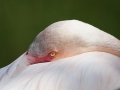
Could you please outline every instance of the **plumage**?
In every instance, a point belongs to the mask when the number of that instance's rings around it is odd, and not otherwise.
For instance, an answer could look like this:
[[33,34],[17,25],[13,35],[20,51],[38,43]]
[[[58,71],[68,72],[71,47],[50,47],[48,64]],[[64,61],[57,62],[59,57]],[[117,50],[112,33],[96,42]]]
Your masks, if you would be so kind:
[[47,27],[46,29],[39,33],[27,51],[17,59],[9,65],[5,67],[0,69],[0,90],[118,90],[120,87],[120,78],[119,80],[120,74],[120,41],[116,38],[111,35],[104,32],[90,25],[77,20],[67,20],[65,21],[60,21],[53,24]]

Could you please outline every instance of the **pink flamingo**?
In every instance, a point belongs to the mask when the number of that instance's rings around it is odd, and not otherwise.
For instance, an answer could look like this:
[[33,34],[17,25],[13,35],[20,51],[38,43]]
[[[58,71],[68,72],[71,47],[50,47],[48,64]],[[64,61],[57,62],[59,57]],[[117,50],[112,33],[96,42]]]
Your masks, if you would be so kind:
[[109,34],[98,29],[91,25],[82,22],[77,20],[67,20],[65,21],[61,21],[54,23],[46,28],[46,29],[39,33],[27,51],[17,59],[9,65],[0,69],[0,90],[120,90],[120,41],[116,38]]

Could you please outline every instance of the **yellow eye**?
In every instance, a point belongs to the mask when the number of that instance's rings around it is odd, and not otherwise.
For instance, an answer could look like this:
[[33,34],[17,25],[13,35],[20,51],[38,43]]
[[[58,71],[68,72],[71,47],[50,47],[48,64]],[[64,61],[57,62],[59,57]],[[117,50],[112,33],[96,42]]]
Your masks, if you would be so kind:
[[56,53],[55,52],[51,52],[50,55],[52,57],[56,55]]
[[55,57],[56,53],[57,52],[50,52],[49,56],[50,54],[50,57],[54,58],[52,57]]

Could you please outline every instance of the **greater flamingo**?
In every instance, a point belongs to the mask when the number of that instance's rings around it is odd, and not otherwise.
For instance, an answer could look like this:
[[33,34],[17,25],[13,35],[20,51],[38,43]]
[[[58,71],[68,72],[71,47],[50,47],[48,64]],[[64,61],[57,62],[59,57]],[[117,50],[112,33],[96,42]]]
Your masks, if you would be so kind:
[[68,20],[64,21],[61,21],[54,23],[46,28],[46,29],[39,33],[33,42],[30,46],[28,50],[17,59],[9,65],[0,69],[0,90],[120,90],[120,42],[118,39],[111,35],[103,31],[102,31],[95,27],[86,23],[76,20]]

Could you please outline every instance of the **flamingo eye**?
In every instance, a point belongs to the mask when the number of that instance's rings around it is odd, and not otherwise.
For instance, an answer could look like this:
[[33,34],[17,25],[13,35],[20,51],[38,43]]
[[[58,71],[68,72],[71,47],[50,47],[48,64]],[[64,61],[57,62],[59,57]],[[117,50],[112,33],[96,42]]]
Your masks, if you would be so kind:
[[49,56],[53,58],[56,56],[56,52],[52,51],[54,52],[50,52]]

